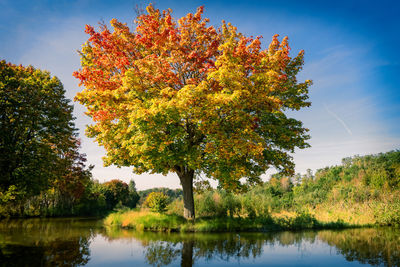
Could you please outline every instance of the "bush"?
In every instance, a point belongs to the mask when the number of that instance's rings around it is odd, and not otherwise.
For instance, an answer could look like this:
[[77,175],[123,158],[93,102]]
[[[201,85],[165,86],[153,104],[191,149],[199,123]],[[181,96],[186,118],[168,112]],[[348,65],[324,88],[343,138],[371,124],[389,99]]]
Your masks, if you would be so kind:
[[181,198],[177,198],[170,203],[167,208],[168,212],[168,214],[173,214],[178,215],[183,217],[184,214],[183,213],[184,208],[183,199]]
[[160,192],[151,192],[147,197],[144,203],[145,206],[149,207],[152,211],[162,213],[160,212],[165,212],[169,203],[169,198],[164,193]]
[[241,204],[238,196],[226,191],[219,191],[215,190],[213,191],[209,190],[211,191],[206,191],[200,194],[196,194],[195,199],[195,208],[196,212],[199,217],[214,217],[212,216],[220,217],[224,217],[228,216],[233,217],[234,215],[238,215],[241,208]]
[[227,192],[223,192],[222,195],[222,202],[223,208],[225,211],[225,213],[229,213],[229,215],[230,217],[234,217],[234,215],[238,214],[240,210],[241,206],[239,199],[234,194]]
[[395,226],[399,227],[400,225],[400,199],[395,199],[397,200],[394,200],[390,203],[378,203],[374,210],[374,216],[377,224],[380,225],[384,225]]
[[243,195],[239,196],[239,197],[241,204],[241,214],[250,218],[264,217],[267,218],[270,216],[269,211],[270,206],[271,202],[271,197],[265,194],[257,194],[252,190]]
[[196,195],[195,198],[195,210],[199,217],[220,216],[224,216],[226,215],[226,211],[223,206],[222,204],[221,197],[219,193],[215,191],[207,191],[202,194]]

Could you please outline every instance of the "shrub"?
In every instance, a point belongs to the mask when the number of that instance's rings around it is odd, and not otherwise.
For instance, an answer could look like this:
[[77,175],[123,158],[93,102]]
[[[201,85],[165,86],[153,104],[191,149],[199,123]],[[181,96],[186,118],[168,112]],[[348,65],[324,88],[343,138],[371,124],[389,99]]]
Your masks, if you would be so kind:
[[168,212],[168,214],[173,214],[178,215],[183,217],[183,213],[184,207],[183,200],[182,198],[178,198],[170,202],[170,203],[167,208]]
[[374,210],[374,216],[377,224],[380,225],[384,225],[395,226],[399,227],[400,225],[400,199],[395,199],[397,200],[392,200],[391,203],[381,203],[377,204]]
[[212,191],[207,191],[202,194],[198,195],[198,193],[195,197],[195,205],[196,211],[199,216],[221,216],[220,211],[224,210],[223,209],[220,204],[220,198],[216,196],[219,193]]
[[240,201],[239,201],[238,197],[231,193],[227,192],[224,192],[220,195],[222,195],[222,202],[223,208],[227,214],[228,212],[229,214],[229,216],[232,217],[238,213],[241,207]]
[[168,196],[161,192],[151,192],[147,197],[144,203],[145,206],[149,207],[152,211],[162,213],[160,212],[165,212],[169,203],[169,199]]

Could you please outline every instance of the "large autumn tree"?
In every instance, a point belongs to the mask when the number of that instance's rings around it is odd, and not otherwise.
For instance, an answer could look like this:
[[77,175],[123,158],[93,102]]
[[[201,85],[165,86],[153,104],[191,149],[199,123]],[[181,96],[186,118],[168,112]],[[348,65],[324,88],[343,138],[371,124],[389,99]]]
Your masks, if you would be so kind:
[[307,100],[310,81],[299,83],[295,77],[303,65],[303,50],[294,58],[289,56],[288,37],[279,42],[278,35],[274,36],[268,48],[261,49],[261,37],[251,38],[239,33],[236,27],[223,21],[219,29],[208,25],[209,20],[202,17],[204,7],[177,20],[171,17],[172,10],[160,11],[149,5],[146,13],[135,18],[136,28],[132,30],[126,25],[114,19],[110,22],[113,30],[102,24],[97,32],[92,26],[86,26],[86,31],[90,36],[81,51],[81,69],[73,74],[85,88],[75,98],[87,107],[87,114],[96,122],[87,129],[88,135],[96,138],[97,142],[106,149],[107,155],[104,159],[105,165],[133,166],[136,173],[150,172],[166,174],[173,171],[179,176],[184,194],[184,216],[191,219],[195,217],[192,188],[195,172],[217,180],[222,187],[232,189],[240,187],[244,179],[250,184],[259,182],[261,174],[272,166],[286,173],[292,173],[294,165],[290,153],[296,148],[304,148],[309,145],[304,141],[309,138],[300,121],[287,117],[285,110],[296,110],[311,105]]

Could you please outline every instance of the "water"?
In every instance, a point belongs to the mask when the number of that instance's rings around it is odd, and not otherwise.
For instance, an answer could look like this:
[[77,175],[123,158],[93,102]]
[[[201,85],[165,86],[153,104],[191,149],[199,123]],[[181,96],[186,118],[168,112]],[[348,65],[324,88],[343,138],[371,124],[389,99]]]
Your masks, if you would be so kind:
[[265,233],[232,233],[192,234],[137,232],[132,230],[115,230],[103,228],[100,220],[75,218],[73,219],[33,219],[0,221],[0,266],[77,266],[81,265],[94,266],[209,266],[363,266],[400,266],[400,229],[384,228],[354,229],[335,231],[331,230]]

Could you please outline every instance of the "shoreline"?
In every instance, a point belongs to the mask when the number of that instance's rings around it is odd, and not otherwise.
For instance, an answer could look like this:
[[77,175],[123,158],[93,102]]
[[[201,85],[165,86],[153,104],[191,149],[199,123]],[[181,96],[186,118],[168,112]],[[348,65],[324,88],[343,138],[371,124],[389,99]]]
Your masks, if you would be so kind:
[[188,221],[181,216],[174,214],[163,214],[145,211],[138,211],[130,210],[130,211],[110,213],[103,221],[103,226],[124,229],[133,229],[139,231],[166,232],[200,232],[204,233],[211,232],[260,232],[283,231],[289,230],[293,231],[302,230],[346,229],[353,228],[359,228],[376,227],[379,225],[373,224],[352,224],[339,220],[338,221],[324,222],[318,221],[313,215],[306,213],[300,213],[293,217],[272,217],[274,216],[265,217],[246,218],[240,217],[201,217],[193,221]]

